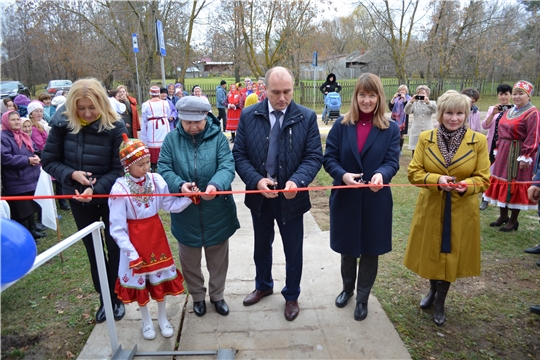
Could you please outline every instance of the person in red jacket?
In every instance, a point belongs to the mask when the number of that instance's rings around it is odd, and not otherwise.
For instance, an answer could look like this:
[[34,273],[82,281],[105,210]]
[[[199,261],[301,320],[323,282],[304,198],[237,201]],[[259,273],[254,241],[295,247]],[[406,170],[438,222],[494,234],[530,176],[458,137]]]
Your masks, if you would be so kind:
[[120,84],[116,89],[117,93],[115,98],[120,102],[126,104],[126,112],[121,115],[123,119],[127,129],[127,134],[129,138],[138,138],[138,131],[141,129],[137,107],[137,100],[129,95],[126,86]]

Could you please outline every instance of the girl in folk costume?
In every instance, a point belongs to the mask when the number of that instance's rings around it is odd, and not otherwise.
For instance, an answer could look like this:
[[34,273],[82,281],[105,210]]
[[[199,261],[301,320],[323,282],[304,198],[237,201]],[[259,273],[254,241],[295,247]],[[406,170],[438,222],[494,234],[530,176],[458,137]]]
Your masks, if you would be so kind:
[[235,143],[234,142],[235,137],[235,133],[237,129],[241,113],[242,110],[240,104],[241,95],[237,88],[236,84],[230,84],[230,90],[227,97],[228,106],[227,119],[227,123],[226,130],[232,131],[231,136],[231,142]]
[[[119,270],[115,291],[119,299],[125,303],[138,302],[142,318],[142,330],[144,338],[150,340],[155,338],[154,326],[146,305],[150,300],[149,294],[158,302],[158,323],[163,337],[170,337],[175,333],[166,316],[166,302],[165,295],[178,295],[184,293],[183,276],[176,267],[162,223],[158,215],[160,209],[170,212],[181,212],[192,203],[187,197],[153,196],[155,194],[169,194],[169,188],[160,174],[148,172],[150,168],[150,151],[141,140],[129,139],[123,134],[124,141],[120,147],[120,159],[126,173],[124,177],[118,178],[112,188],[109,200],[111,234],[121,250]],[[133,196],[116,196],[129,194]]]
[[157,162],[159,157],[159,153],[165,136],[170,132],[170,127],[168,117],[170,111],[168,102],[160,99],[160,88],[157,86],[151,86],[150,91],[151,99],[143,103],[141,110],[142,114],[142,122],[140,139],[147,145],[150,151],[150,160],[153,172],[157,171]]

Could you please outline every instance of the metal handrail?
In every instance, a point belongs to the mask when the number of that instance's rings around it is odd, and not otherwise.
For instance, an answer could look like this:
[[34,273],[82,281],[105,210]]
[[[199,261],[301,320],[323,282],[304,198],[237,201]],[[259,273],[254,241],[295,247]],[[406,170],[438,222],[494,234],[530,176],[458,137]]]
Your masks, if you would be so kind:
[[[103,249],[103,244],[100,231],[106,227],[103,222],[99,221],[91,224],[40,254],[36,258],[32,267],[26,275],[39,267],[86,236],[91,233],[96,256],[97,266],[101,289],[101,294],[110,294],[104,252],[97,249]],[[106,321],[112,351],[112,355],[111,359],[133,359],[134,356],[160,356],[181,355],[185,356],[202,355],[217,355],[217,359],[230,360],[234,359],[236,351],[233,349],[222,349],[206,351],[168,351],[146,352],[137,352],[137,348],[136,344],[131,350],[124,350],[118,342],[115,321]],[[106,315],[106,319],[114,319],[111,296],[102,296]],[[21,279],[8,283],[1,285],[1,293]]]

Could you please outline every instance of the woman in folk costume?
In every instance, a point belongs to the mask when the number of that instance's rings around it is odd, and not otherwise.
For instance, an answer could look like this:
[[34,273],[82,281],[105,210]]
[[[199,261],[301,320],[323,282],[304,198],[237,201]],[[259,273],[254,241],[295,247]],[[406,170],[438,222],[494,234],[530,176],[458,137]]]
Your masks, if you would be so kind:
[[150,91],[151,99],[142,104],[141,113],[142,111],[142,122],[140,138],[148,147],[150,151],[150,160],[153,172],[155,172],[157,168],[157,163],[160,151],[164,138],[170,131],[170,127],[168,117],[170,111],[168,102],[161,99],[160,96],[160,88],[157,86],[151,86]]
[[[498,124],[498,131],[497,152],[491,175],[489,188],[484,195],[485,200],[500,207],[499,218],[489,225],[493,227],[498,227],[501,232],[517,231],[519,226],[518,217],[521,210],[535,210],[538,206],[527,198],[527,190],[533,175],[534,162],[537,154],[540,130],[539,123],[539,110],[529,101],[533,91],[532,83],[521,80],[514,85],[512,95],[514,107],[504,113]],[[508,213],[510,208],[510,217]]]
[[[142,318],[142,330],[144,338],[150,340],[155,338],[154,327],[147,306],[150,299],[149,295],[158,302],[158,324],[164,337],[170,337],[175,333],[166,316],[166,303],[165,295],[178,295],[184,293],[183,276],[176,267],[164,229],[158,214],[160,209],[170,212],[181,212],[192,203],[187,197],[153,196],[155,194],[169,194],[169,188],[160,174],[148,172],[150,168],[150,151],[141,140],[129,139],[123,134],[124,141],[120,147],[120,160],[125,169],[125,176],[117,179],[111,191],[109,201],[111,234],[121,250],[119,270],[115,291],[119,299],[125,303],[138,302]],[[133,196],[113,196],[118,195],[135,195]]]
[[227,118],[227,123],[226,130],[231,131],[231,139],[230,141],[234,143],[235,135],[238,125],[242,109],[241,108],[240,99],[241,101],[241,93],[237,90],[237,86],[234,84],[230,84],[230,90],[227,96],[228,107]]

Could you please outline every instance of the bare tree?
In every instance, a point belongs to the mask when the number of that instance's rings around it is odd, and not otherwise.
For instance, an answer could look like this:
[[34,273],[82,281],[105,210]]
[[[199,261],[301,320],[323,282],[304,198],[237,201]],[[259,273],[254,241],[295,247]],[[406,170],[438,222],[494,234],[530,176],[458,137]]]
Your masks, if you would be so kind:
[[[270,68],[279,64],[293,67],[293,73],[299,73],[298,61],[291,61],[294,57],[298,58],[298,51],[304,44],[302,38],[311,30],[320,7],[329,5],[333,2],[326,0],[317,2],[309,0],[293,0],[285,2],[275,1],[254,0],[244,3],[240,19],[240,26],[243,31],[243,39],[246,61],[253,75],[262,76]],[[263,26],[257,26],[262,22]]]
[[240,18],[242,9],[244,2],[239,0],[221,0],[218,4],[214,18],[213,24],[207,32],[207,40],[206,44],[210,55],[212,59],[216,59],[220,61],[233,61],[234,73],[236,81],[240,81],[240,68],[247,63],[242,55],[243,49],[243,42]]
[[[19,79],[33,77],[29,83],[32,84],[45,78],[67,78],[76,79],[87,76],[95,76],[109,85],[114,81],[121,81],[134,89],[136,74],[134,55],[132,50],[131,33],[139,34],[139,72],[143,89],[147,88],[157,69],[156,54],[155,19],[176,19],[164,22],[164,31],[177,33],[177,29],[183,27],[185,1],[170,0],[130,1],[66,1],[54,2],[43,0],[16,1],[6,12],[12,18],[2,17],[3,29],[13,28],[13,24],[18,24],[17,31],[3,33],[4,37],[2,62],[4,74],[10,69],[10,63],[17,64],[14,68],[19,72]],[[17,43],[28,46],[24,47],[16,46]],[[24,67],[19,63],[24,59]]]
[[537,87],[540,86],[540,2],[534,1],[518,0],[527,12],[529,20],[525,22],[525,28],[520,33],[520,38],[522,39],[521,50],[522,54],[526,59],[528,64],[532,64],[532,68],[529,75]]
[[403,0],[399,2],[386,0],[382,2],[373,0],[363,0],[358,3],[366,10],[370,17],[372,25],[377,32],[388,45],[395,68],[397,77],[401,83],[405,82],[407,75],[407,60],[409,47],[417,24],[427,13],[417,14],[418,8],[419,0]]
[[183,64],[180,75],[180,80],[183,84],[184,82],[187,69],[190,65],[191,61],[190,62],[191,39],[193,32],[193,27],[197,18],[199,17],[200,12],[204,9],[207,4],[206,0],[199,1],[197,0],[193,0],[191,14],[189,17],[188,24],[187,38],[185,44]]

